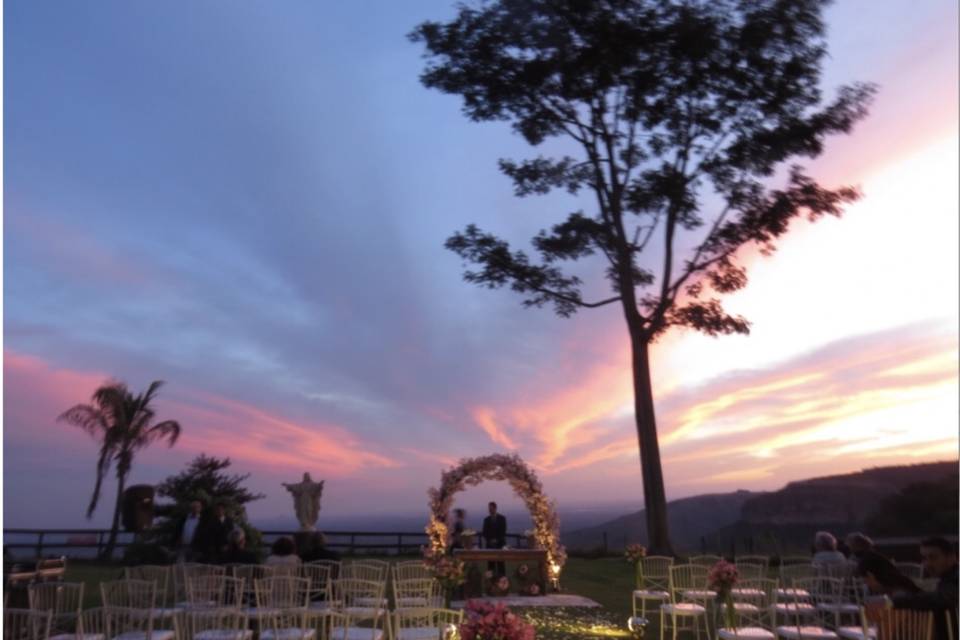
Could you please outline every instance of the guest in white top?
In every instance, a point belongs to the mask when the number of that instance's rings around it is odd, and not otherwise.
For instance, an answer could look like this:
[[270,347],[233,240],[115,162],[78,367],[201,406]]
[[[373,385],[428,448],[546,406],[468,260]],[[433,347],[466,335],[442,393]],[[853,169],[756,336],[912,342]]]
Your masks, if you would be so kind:
[[190,503],[190,511],[182,523],[180,538],[178,541],[178,554],[181,561],[193,561],[196,555],[198,544],[200,540],[197,534],[202,515],[203,505],[199,500],[195,500]]
[[296,553],[296,548],[292,539],[288,537],[281,537],[274,542],[271,549],[271,553],[266,559],[264,564],[275,566],[295,566],[301,564],[301,560]]
[[812,563],[816,565],[822,565],[843,564],[847,563],[847,559],[842,553],[837,550],[837,540],[830,532],[820,531],[815,534],[814,543],[815,553],[812,559]]

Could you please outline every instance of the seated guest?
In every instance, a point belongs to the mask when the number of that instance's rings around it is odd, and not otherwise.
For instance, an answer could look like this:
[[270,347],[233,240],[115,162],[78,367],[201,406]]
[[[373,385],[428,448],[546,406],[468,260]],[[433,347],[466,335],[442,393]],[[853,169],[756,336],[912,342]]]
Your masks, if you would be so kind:
[[329,560],[340,561],[340,555],[326,547],[327,542],[323,533],[318,531],[312,532],[306,532],[302,531],[295,534],[295,543],[299,556],[304,563],[320,560]]
[[865,553],[873,551],[874,545],[873,541],[863,533],[855,532],[848,535],[845,540],[846,544],[850,551],[852,557],[851,560],[857,560],[862,557]]
[[228,547],[226,552],[222,557],[224,563],[233,564],[255,564],[259,563],[258,555],[254,552],[246,548],[246,535],[243,529],[236,528],[230,533]]
[[264,564],[274,566],[289,566],[301,564],[301,559],[296,554],[296,548],[292,539],[288,537],[281,537],[276,540],[272,546],[271,553],[266,559]]
[[941,537],[932,537],[921,540],[920,552],[926,576],[939,578],[936,590],[932,592],[920,592],[907,595],[900,595],[893,598],[894,608],[935,611],[935,636],[938,640],[951,637],[946,617],[950,616],[952,628],[957,629],[957,607],[960,596],[957,552],[953,544]]
[[830,532],[820,531],[815,534],[814,543],[815,552],[812,559],[812,563],[816,565],[825,565],[844,564],[848,561],[845,556],[837,550],[837,540]]
[[890,596],[911,595],[920,593],[921,589],[908,577],[901,573],[891,561],[876,552],[870,551],[862,554],[858,564],[856,573],[863,578],[864,583],[872,594]]

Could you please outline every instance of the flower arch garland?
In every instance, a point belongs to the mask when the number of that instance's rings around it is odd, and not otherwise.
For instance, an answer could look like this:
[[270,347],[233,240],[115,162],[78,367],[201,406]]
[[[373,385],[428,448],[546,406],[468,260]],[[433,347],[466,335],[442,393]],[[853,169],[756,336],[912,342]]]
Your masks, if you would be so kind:
[[533,521],[534,537],[539,545],[546,550],[551,577],[557,578],[566,560],[566,552],[559,540],[559,519],[554,508],[554,503],[543,495],[542,486],[534,471],[528,467],[518,455],[493,454],[491,455],[461,460],[458,466],[442,472],[440,488],[429,488],[430,519],[426,529],[432,553],[445,553],[448,530],[447,523],[455,494],[470,486],[475,486],[487,480],[505,480],[525,503]]

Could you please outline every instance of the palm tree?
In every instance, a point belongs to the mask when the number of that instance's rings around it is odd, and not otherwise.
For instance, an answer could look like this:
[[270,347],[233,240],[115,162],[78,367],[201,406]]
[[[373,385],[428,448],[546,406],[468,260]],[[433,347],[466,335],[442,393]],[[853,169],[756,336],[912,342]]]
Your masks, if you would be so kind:
[[178,422],[170,420],[153,424],[154,412],[150,404],[163,382],[153,381],[144,393],[134,396],[123,382],[111,381],[96,389],[91,398],[91,404],[79,404],[62,413],[57,419],[78,426],[100,442],[100,450],[96,470],[96,482],[87,512],[87,518],[91,518],[99,501],[102,484],[112,465],[115,461],[118,488],[110,535],[102,556],[110,558],[114,549],[118,532],[122,496],[126,480],[137,452],[156,441],[166,439],[172,447],[180,435],[181,428]]

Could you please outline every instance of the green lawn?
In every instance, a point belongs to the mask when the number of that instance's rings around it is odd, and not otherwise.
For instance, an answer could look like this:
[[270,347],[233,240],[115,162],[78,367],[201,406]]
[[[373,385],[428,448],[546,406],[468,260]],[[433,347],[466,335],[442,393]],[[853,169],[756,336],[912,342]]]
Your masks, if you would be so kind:
[[[621,559],[590,559],[570,558],[560,579],[563,592],[585,596],[601,604],[603,609],[570,608],[564,609],[531,607],[516,609],[517,613],[522,615],[537,627],[537,637],[541,640],[565,640],[571,638],[600,637],[627,637],[626,622],[631,610],[631,593],[633,586],[633,570]],[[94,607],[100,604],[99,585],[101,581],[122,578],[122,566],[69,561],[66,577],[67,582],[85,582],[85,607]],[[647,637],[656,637],[656,630],[652,627],[647,630]]]
[[631,596],[635,580],[633,568],[620,558],[584,559],[572,558],[567,561],[561,577],[561,587],[566,592],[585,596],[601,604],[605,609],[619,616],[624,622],[631,613]]

